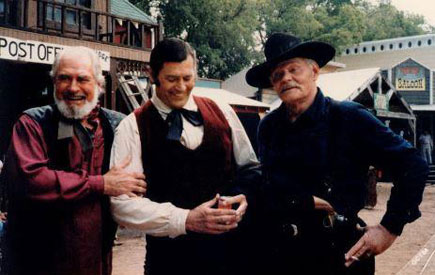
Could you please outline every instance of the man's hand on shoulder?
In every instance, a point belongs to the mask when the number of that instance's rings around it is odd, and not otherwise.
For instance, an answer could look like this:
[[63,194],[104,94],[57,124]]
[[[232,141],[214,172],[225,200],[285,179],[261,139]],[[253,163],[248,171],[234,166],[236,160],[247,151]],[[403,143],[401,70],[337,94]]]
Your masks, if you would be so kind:
[[127,158],[123,160],[119,166],[115,166],[110,169],[107,173],[103,175],[104,181],[104,194],[111,196],[118,196],[124,194],[128,195],[130,197],[134,197],[145,194],[146,188],[145,175],[140,173],[131,173],[125,172],[124,168],[127,167],[131,160],[131,157],[127,157]]
[[385,227],[380,224],[373,226],[368,226],[363,229],[365,233],[360,239],[345,255],[345,265],[348,267],[354,262],[366,257],[374,256],[382,253],[386,250],[393,244],[397,237],[398,236],[389,232]]
[[219,201],[219,195],[211,200],[204,203],[189,211],[186,221],[186,230],[187,230],[199,233],[214,234],[219,234],[227,232],[237,227],[238,223],[241,219],[240,215],[238,215],[236,210],[230,209],[219,209],[211,208]]

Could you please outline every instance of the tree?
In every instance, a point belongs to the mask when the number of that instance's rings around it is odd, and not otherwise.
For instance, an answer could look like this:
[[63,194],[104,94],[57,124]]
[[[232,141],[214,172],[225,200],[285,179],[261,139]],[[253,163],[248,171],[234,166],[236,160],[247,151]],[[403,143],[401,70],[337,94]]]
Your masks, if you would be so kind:
[[388,3],[377,6],[366,6],[366,12],[367,16],[365,22],[367,29],[362,38],[364,41],[368,41],[415,35],[423,34],[427,32],[424,28],[426,21],[422,15],[406,14],[402,11],[397,10],[395,7]]
[[356,43],[362,40],[362,35],[365,31],[364,20],[364,12],[355,5],[347,4],[351,1],[343,0],[328,1],[326,0],[313,1],[290,0],[275,0],[273,1],[266,1],[260,4],[260,19],[262,22],[262,29],[258,30],[265,33],[267,36],[275,32],[286,32],[291,33],[299,37],[303,40],[316,40],[331,43],[339,50],[347,45]]
[[143,7],[156,7],[161,15],[163,19],[166,37],[177,37],[185,39],[196,49],[199,63],[198,70],[199,76],[208,78],[223,79],[241,70],[250,64],[256,53],[254,49],[256,44],[253,34],[258,24],[255,0],[175,0],[171,1],[135,1]]
[[260,28],[256,30],[261,33],[262,43],[272,32],[289,32],[299,37],[303,40],[317,40],[331,43],[339,52],[350,45],[366,41],[422,34],[435,30],[428,25],[423,17],[419,15],[407,14],[396,9],[388,0],[374,6],[365,0],[273,0],[271,1],[259,1],[259,16],[261,23]]
[[199,62],[198,70],[199,76],[209,78],[224,79],[250,65],[254,62],[264,58],[259,46],[263,45],[270,34],[276,32],[286,32],[294,34],[304,40],[317,40],[331,43],[340,53],[345,47],[366,41],[422,34],[435,30],[428,25],[422,16],[410,14],[399,11],[388,1],[384,1],[376,6],[365,0],[159,0],[131,0],[139,7],[155,15],[159,14],[162,18],[165,30],[165,36],[172,36],[182,38],[189,42],[196,49]]

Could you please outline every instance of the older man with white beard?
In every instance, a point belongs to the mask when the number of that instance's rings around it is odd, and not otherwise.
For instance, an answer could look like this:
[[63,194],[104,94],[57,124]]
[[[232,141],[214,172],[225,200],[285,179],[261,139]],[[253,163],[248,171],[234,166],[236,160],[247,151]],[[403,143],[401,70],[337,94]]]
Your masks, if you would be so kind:
[[111,274],[111,251],[116,225],[112,220],[109,209],[109,197],[124,194],[131,196],[144,193],[146,186],[143,174],[126,172],[122,169],[130,162],[127,158],[120,166],[109,169],[109,157],[115,129],[122,118],[122,114],[102,108],[98,104],[98,97],[104,84],[104,80],[98,58],[93,50],[83,47],[70,47],[57,56],[51,72],[55,89],[54,98],[56,104],[31,109],[24,112],[14,126],[11,143],[5,162],[5,169],[9,192],[9,218],[6,233],[7,248],[3,267],[11,274]]

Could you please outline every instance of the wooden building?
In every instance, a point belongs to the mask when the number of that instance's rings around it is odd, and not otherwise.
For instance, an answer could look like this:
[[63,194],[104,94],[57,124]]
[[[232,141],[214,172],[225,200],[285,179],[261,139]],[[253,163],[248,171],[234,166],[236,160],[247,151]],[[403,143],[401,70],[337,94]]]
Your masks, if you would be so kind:
[[416,131],[418,137],[425,129],[435,136],[435,110],[434,106],[435,84],[435,34],[427,34],[422,35],[364,42],[350,46],[342,52],[336,60],[343,63],[347,66],[341,70],[352,70],[376,67],[380,68],[384,77],[388,80],[412,108],[417,118]]
[[4,153],[8,143],[12,125],[21,111],[30,107],[43,105],[53,102],[52,89],[52,84],[49,73],[55,54],[65,47],[72,46],[85,46],[96,50],[102,62],[104,72],[106,79],[106,91],[101,100],[103,106],[110,108],[128,112],[128,97],[119,90],[120,84],[119,77],[133,81],[132,76],[146,77],[146,68],[152,47],[162,38],[162,26],[152,18],[126,0],[0,0],[0,134],[0,158]]

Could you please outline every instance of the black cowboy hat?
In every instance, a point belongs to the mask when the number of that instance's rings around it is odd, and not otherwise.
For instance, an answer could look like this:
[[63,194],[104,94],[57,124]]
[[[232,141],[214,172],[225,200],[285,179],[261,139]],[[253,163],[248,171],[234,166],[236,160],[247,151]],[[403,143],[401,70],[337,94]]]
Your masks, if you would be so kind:
[[315,41],[303,42],[297,37],[284,33],[275,33],[270,36],[266,42],[264,51],[266,58],[266,62],[252,67],[246,74],[246,80],[249,85],[260,88],[267,88],[272,86],[272,85],[269,79],[271,70],[282,61],[297,57],[308,58],[316,61],[319,67],[322,67],[330,61],[335,56],[335,48],[329,44]]

